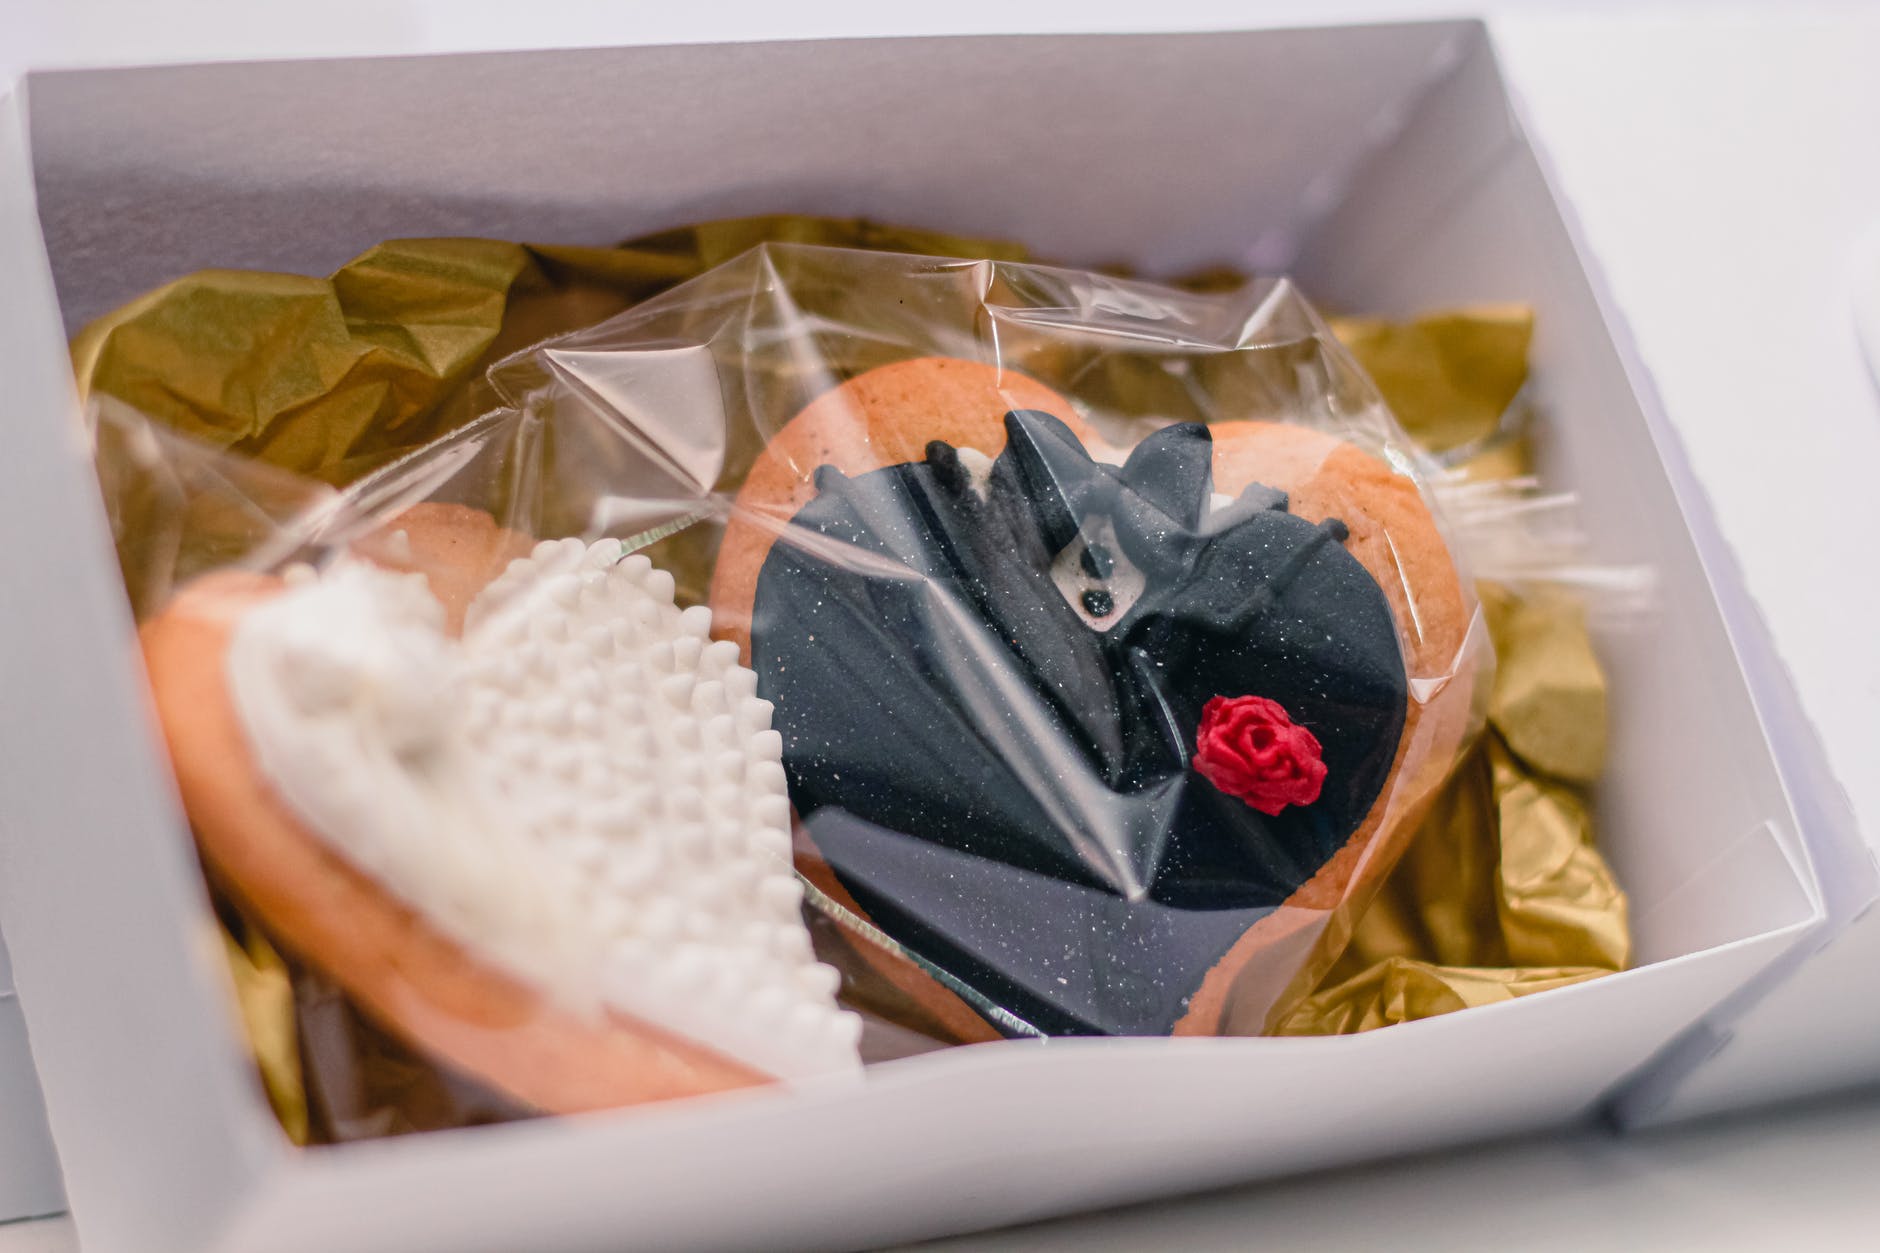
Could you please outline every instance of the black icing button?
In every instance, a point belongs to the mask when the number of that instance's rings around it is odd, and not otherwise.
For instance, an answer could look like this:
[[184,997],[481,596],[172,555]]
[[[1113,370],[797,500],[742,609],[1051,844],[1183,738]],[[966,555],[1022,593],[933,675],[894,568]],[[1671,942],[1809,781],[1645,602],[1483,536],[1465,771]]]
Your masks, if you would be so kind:
[[1114,610],[1114,599],[1109,591],[1098,588],[1094,588],[1085,591],[1082,595],[1081,599],[1084,610],[1093,617],[1107,617]]
[[1093,578],[1101,579],[1110,577],[1114,569],[1114,556],[1107,547],[1093,542],[1087,546],[1080,559],[1080,563],[1084,572]]

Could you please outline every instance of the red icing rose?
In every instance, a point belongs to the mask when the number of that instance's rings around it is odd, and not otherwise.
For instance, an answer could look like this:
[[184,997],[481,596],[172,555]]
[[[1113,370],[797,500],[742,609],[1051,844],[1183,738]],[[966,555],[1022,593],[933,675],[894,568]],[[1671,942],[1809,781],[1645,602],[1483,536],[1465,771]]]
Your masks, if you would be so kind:
[[1294,722],[1284,708],[1273,700],[1257,696],[1215,697],[1205,703],[1196,741],[1194,767],[1219,790],[1240,799],[1268,816],[1276,816],[1289,805],[1307,805],[1317,800],[1327,773],[1320,743],[1310,731]]

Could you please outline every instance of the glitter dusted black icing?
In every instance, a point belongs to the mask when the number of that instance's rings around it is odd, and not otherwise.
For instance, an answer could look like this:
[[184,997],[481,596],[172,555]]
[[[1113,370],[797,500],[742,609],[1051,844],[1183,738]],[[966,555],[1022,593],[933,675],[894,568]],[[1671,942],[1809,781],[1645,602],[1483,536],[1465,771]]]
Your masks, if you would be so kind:
[[[770,550],[755,590],[751,647],[761,695],[774,702],[792,798],[822,856],[877,926],[974,993],[1047,1034],[1159,1034],[1173,1027],[1206,972],[1242,934],[1309,879],[1363,823],[1388,776],[1404,725],[1408,683],[1389,603],[1366,569],[1342,547],[1346,529],[1334,519],[1317,526],[1288,513],[1285,494],[1257,484],[1223,507],[1210,509],[1212,441],[1203,425],[1172,426],[1144,439],[1121,468],[1093,462],[1069,428],[1047,413],[1008,413],[1006,449],[978,479],[954,447],[935,442],[924,459],[849,478],[826,466],[816,473],[817,494]],[[1319,738],[1328,774],[1320,799],[1270,817],[1217,790],[1190,766],[1202,706],[1213,695],[1270,697]]]

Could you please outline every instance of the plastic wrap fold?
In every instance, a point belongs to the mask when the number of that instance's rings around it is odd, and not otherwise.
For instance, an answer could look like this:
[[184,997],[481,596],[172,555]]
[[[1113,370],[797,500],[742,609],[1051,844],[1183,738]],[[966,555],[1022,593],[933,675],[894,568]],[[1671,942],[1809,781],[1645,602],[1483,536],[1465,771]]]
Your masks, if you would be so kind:
[[[1168,557],[1170,516],[1205,539],[1293,503],[1256,473],[1222,487],[1221,433],[1251,417],[1313,437],[1287,474],[1304,524],[1336,537],[1344,520],[1313,512],[1312,470],[1343,443],[1423,480],[1527,473],[1526,310],[1501,307],[1440,312],[1403,325],[1356,317],[1321,323],[1285,284],[1236,287],[1215,273],[1189,284],[1207,295],[1022,264],[1017,246],[851,222],[770,218],[704,225],[610,248],[541,247],[477,240],[393,241],[324,279],[214,271],[176,281],[87,328],[73,344],[81,385],[93,402],[99,467],[134,605],[146,617],[194,574],[234,563],[264,570],[347,544],[416,502],[472,505],[528,537],[616,537],[674,575],[681,603],[707,604],[784,715],[786,740],[818,741],[789,767],[819,952],[845,969],[844,997],[871,1012],[879,1055],[996,1035],[1185,1030],[1309,1034],[1363,1030],[1591,978],[1627,962],[1625,903],[1595,847],[1584,789],[1597,782],[1604,742],[1604,683],[1575,599],[1534,585],[1462,587],[1441,655],[1405,642],[1424,576],[1371,566],[1372,604],[1387,613],[1412,726],[1403,755],[1333,744],[1375,776],[1345,800],[1347,837],[1374,807],[1379,837],[1337,864],[1346,836],[1299,825],[1294,864],[1183,853],[1192,795],[1262,832],[1261,810],[1188,771],[1204,695],[1151,681],[1086,706],[1049,695],[1075,657],[1052,652],[1070,622],[1098,630],[1129,615],[1125,599],[1197,581],[1192,557]],[[514,1115],[519,1108],[444,1072],[374,1026],[316,971],[272,955],[261,922],[229,934],[235,988],[275,1106],[291,1135],[334,1140]],[[890,738],[937,734],[928,759],[1013,779],[1002,813],[945,814],[843,787],[837,757],[874,770],[870,755],[831,729],[866,706],[787,721],[834,684],[884,672],[934,685],[958,721],[942,733],[905,709],[884,724]],[[1077,558],[1069,573],[1046,561],[1027,595],[1063,594],[1041,644],[1014,646],[981,562],[946,537],[1005,491],[1025,530]],[[992,367],[994,411],[963,427],[876,412],[851,386],[874,371],[934,357]],[[850,608],[822,621],[845,642],[838,668],[806,689],[781,676],[810,659],[780,626],[824,610],[779,586],[818,589]],[[1049,899],[1058,917],[1100,919],[1129,942],[1081,949],[1072,969],[1036,956],[1067,937],[1031,934],[1024,912]],[[914,587],[955,589],[892,611],[926,633],[912,646],[874,642],[869,620],[912,572]],[[906,890],[938,873],[1008,912],[992,924]],[[1174,771],[1132,739],[1156,704],[1183,726]],[[976,845],[973,826],[1053,834],[1020,855]],[[726,260],[771,241],[925,253],[929,261],[788,247]],[[1149,625],[1162,641],[1197,621],[1175,596]],[[1180,778],[1167,803],[1117,804],[1113,796]],[[847,395],[835,422],[790,429],[834,395]],[[1122,588],[1104,566],[1120,552],[1148,581]],[[1178,468],[1215,447],[1213,483]],[[1190,668],[1212,680],[1242,663],[1226,655]],[[846,493],[838,511],[806,520],[806,506]],[[1277,702],[1309,719],[1308,691]]]

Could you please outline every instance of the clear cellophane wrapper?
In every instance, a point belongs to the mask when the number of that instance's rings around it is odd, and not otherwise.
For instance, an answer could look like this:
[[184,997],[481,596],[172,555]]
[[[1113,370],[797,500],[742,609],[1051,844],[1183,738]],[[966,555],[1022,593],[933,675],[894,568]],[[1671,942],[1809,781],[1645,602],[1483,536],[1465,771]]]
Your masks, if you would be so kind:
[[[1510,747],[1524,704],[1497,681],[1488,627],[1526,615],[1527,634],[1571,637],[1553,655],[1588,659],[1577,608],[1538,616],[1524,608],[1559,593],[1489,591],[1483,606],[1441,502],[1459,475],[1403,432],[1365,374],[1294,288],[1282,280],[1206,295],[1047,266],[767,245],[598,324],[505,357],[469,395],[479,416],[338,488],[205,446],[98,400],[100,463],[140,617],[202,569],[328,564],[344,554],[423,571],[398,529],[414,506],[466,506],[516,541],[613,541],[673,576],[678,605],[704,605],[774,706],[793,806],[795,858],[817,955],[842,971],[842,1000],[868,1017],[867,1058],[1007,1036],[1306,1033],[1383,1025],[1378,989],[1423,978],[1431,1013],[1623,966],[1623,897],[1616,944],[1519,943],[1519,905],[1475,941],[1432,944],[1425,910],[1447,894],[1404,885],[1441,858],[1396,864],[1467,792],[1505,825],[1531,762],[1576,786],[1596,775],[1604,705],[1578,723],[1557,704],[1538,721],[1583,742],[1560,751]],[[297,1046],[262,1058],[283,1123],[335,1140],[530,1112],[410,1048],[294,954],[268,945],[269,922],[230,903],[230,956],[244,989],[292,987],[292,1004],[248,1015],[251,1039],[289,1020]],[[1324,779],[1280,808],[1231,758],[1214,779],[1197,764],[1208,702],[1246,697],[1277,705],[1281,733],[1311,732]],[[493,579],[517,550],[506,538],[471,556],[474,580]],[[1453,912],[1480,916],[1481,871],[1462,866]],[[1469,454],[1505,455],[1505,439],[1483,439]],[[1585,829],[1562,835],[1598,862]]]
[[[544,490],[504,512],[532,534],[623,532],[714,611],[714,633],[737,641],[776,708],[797,815],[798,864],[844,947],[840,964],[940,1023],[944,1036],[1261,1032],[1277,1007],[1314,985],[1475,730],[1490,663],[1473,601],[1417,489],[1418,455],[1370,385],[1293,287],[1282,280],[1215,297],[1047,267],[784,246],[763,248],[594,328],[548,342],[498,366],[490,376],[506,407],[488,421],[489,445],[565,484],[571,467],[608,465],[602,494]],[[1206,780],[1195,763],[1204,707],[1214,697],[1270,700],[1319,740],[1328,770],[1317,800],[1268,813]],[[434,499],[450,485],[416,480],[399,489]]]

